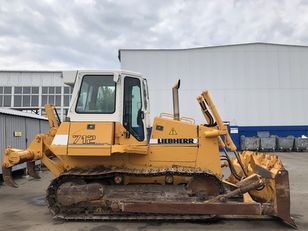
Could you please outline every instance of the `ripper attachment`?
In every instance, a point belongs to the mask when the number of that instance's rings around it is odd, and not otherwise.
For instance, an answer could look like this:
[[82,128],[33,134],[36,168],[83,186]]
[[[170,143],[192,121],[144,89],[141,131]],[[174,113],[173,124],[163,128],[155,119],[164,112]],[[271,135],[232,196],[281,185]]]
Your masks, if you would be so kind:
[[19,187],[14,181],[12,177],[12,168],[17,165],[27,162],[27,174],[36,179],[41,178],[35,169],[35,161],[42,159],[44,155],[51,156],[53,155],[49,149],[49,145],[50,146],[58,128],[60,123],[60,120],[56,111],[53,105],[48,104],[44,106],[46,111],[50,127],[48,134],[38,134],[31,143],[28,148],[24,150],[11,148],[11,147],[6,148],[3,158],[2,165],[2,173],[4,182],[9,186],[14,187]]

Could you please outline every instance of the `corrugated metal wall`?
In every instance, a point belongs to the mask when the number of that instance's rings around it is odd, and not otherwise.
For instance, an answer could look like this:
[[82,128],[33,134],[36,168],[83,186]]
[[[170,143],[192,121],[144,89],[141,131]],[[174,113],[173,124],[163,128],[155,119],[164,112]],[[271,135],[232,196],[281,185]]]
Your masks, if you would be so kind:
[[[6,141],[5,144],[6,144],[4,148],[8,146],[11,146],[20,149],[25,149],[26,147],[26,119],[22,117],[18,117],[6,115],[5,118],[5,137]],[[26,167],[26,163],[23,163],[23,164],[13,167],[13,171],[16,170],[21,169]],[[21,132],[23,136],[19,137],[15,137],[14,134],[15,131]]]
[[26,145],[28,146],[32,141],[35,136],[40,133],[40,124],[41,122],[35,119],[30,118],[26,118]]
[[48,133],[48,132],[50,128],[48,121],[40,120],[39,124],[40,122],[40,129],[41,133]]
[[0,71],[0,76],[3,81],[1,84],[3,86],[58,86],[63,84],[62,73],[62,72],[57,71],[53,72],[45,71],[39,72],[41,71]]
[[[6,142],[6,145],[11,145],[11,146],[19,149],[23,149],[26,148],[26,119],[22,117],[8,116],[6,116],[5,119]],[[18,131],[22,133],[22,136],[20,137],[15,137],[14,134],[15,131]]]
[[162,112],[172,112],[172,97],[171,88],[179,77],[182,81],[180,92],[180,112],[182,116],[194,117],[199,123],[204,121],[196,100],[199,93],[204,89],[209,89],[212,96],[223,119],[234,125],[246,126],[273,125],[308,125],[308,109],[305,105],[308,97],[308,47],[266,44],[244,44],[240,45],[191,49],[185,50],[121,50],[121,68],[143,73],[148,78],[151,102],[151,113],[152,117]]
[[[5,115],[1,114],[0,115],[0,159],[2,162],[2,156],[4,152],[4,148],[6,144],[5,143]],[[0,168],[0,173],[2,172],[2,168]]]
[[[0,158],[2,161],[2,155],[4,154],[4,150],[7,146],[11,146],[15,148],[21,149],[25,149],[32,141],[36,134],[43,133],[42,131],[46,132],[47,128],[49,125],[47,120],[42,120],[17,116],[2,114],[0,114]],[[21,169],[26,167],[26,163],[13,167],[13,171],[16,170]],[[15,137],[14,134],[15,131],[21,132],[21,137]],[[0,174],[2,173],[2,169],[0,167]]]

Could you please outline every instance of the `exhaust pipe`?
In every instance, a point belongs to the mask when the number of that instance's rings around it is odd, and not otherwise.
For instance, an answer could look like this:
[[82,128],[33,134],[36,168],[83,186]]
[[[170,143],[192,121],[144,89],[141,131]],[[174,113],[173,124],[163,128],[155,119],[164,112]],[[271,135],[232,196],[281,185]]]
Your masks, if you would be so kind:
[[179,107],[179,99],[178,90],[180,86],[180,78],[176,84],[172,89],[173,97],[173,109],[174,119],[176,120],[180,120]]

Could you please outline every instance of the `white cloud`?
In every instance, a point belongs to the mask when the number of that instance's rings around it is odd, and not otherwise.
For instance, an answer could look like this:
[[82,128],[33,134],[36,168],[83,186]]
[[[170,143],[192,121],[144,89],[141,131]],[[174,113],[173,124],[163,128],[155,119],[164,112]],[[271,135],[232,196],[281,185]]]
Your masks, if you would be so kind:
[[0,7],[0,69],[51,69],[72,68],[118,68],[117,52],[119,48],[181,48],[251,42],[266,42],[308,45],[308,15],[308,1],[289,0],[196,0],[192,1],[176,0],[167,1],[159,0],[152,0],[148,1],[138,0],[97,1],[93,0],[82,1],[74,0],[61,1],[53,0],[36,1],[28,0],[2,0]]

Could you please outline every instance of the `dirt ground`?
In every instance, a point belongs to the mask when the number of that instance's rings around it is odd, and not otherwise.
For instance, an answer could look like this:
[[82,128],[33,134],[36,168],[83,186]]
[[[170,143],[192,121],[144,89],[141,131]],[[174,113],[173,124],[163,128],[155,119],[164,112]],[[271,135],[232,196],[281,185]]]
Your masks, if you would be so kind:
[[[195,223],[185,222],[65,222],[52,219],[47,207],[45,200],[45,192],[48,185],[52,178],[52,176],[49,172],[45,171],[40,173],[43,179],[39,180],[35,180],[29,177],[22,177],[15,180],[19,185],[18,189],[11,188],[4,185],[0,185],[0,230],[6,231],[27,230],[31,231],[46,230],[50,231],[63,230],[86,231],[86,230],[95,231],[101,231],[149,230],[223,230],[292,230],[292,229],[276,220],[266,219],[249,220],[229,218],[208,222],[201,222]],[[299,230],[308,230],[308,153],[278,153],[290,175],[291,195],[291,214],[298,226]]]

